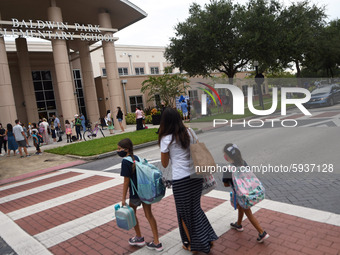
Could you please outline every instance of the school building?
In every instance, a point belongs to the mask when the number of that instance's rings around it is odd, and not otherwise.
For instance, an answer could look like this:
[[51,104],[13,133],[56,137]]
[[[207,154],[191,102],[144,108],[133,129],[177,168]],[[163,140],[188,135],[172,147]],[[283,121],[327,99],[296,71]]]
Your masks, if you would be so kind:
[[[106,110],[114,111],[119,105],[125,113],[134,111],[136,106],[146,107],[155,106],[157,102],[148,102],[148,95],[140,93],[141,83],[150,75],[159,75],[163,73],[165,67],[169,66],[164,57],[165,47],[119,45],[114,33],[148,16],[143,10],[126,0],[117,1],[99,0],[94,1],[38,0],[33,1],[17,0],[16,1],[0,1],[0,122],[4,125],[12,123],[18,118],[24,123],[35,122],[42,117],[50,118],[54,114],[60,117],[62,122],[73,119],[76,113],[83,113],[91,122],[95,122],[106,115]],[[197,77],[189,79],[191,88],[187,93],[191,99],[199,98],[202,91],[197,89],[199,82],[211,83],[211,80]],[[246,71],[237,75],[242,78],[247,75]],[[31,40],[27,38],[37,38],[41,40]],[[236,83],[241,87],[245,85]],[[174,73],[180,71],[175,69]]]

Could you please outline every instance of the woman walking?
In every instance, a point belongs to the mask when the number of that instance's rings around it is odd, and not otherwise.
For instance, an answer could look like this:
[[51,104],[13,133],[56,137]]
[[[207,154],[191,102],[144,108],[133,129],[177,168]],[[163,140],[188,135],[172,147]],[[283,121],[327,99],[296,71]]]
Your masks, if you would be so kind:
[[5,136],[7,136],[8,142],[8,158],[10,155],[10,151],[13,150],[15,156],[17,148],[18,150],[18,145],[15,139],[13,132],[13,127],[9,122],[7,125],[7,129],[5,133]]
[[191,132],[185,127],[177,110],[172,108],[166,108],[162,116],[159,132],[159,143],[161,150],[161,160],[163,167],[167,167],[171,159],[172,167],[173,193],[174,195],[181,238],[184,250],[195,251],[199,251],[209,253],[213,243],[212,242],[218,239],[205,214],[202,209],[200,204],[202,191],[202,185],[203,179],[196,176],[192,160],[190,157],[190,145],[197,137],[192,137]]

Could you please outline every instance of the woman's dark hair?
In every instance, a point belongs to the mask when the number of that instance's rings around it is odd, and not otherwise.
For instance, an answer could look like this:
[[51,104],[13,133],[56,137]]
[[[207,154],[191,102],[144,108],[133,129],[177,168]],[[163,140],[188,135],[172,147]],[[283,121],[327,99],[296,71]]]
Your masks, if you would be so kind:
[[176,109],[168,107],[164,111],[162,115],[160,124],[159,133],[158,143],[160,146],[160,142],[163,137],[167,135],[172,135],[172,139],[171,143],[175,140],[177,141],[176,142],[180,144],[183,149],[187,149],[190,145],[190,137],[187,131],[187,129],[184,125],[180,115]]
[[37,130],[37,124],[36,123],[32,123],[32,128],[36,128]]
[[69,124],[71,123],[67,120],[65,120],[65,124]]
[[[133,161],[135,161],[134,155],[133,152],[133,145],[132,141],[128,138],[126,138],[118,142],[118,146],[119,146],[124,149],[127,149]],[[134,162],[132,166],[133,170],[134,172],[135,170],[135,164]]]
[[12,124],[8,123],[7,126],[7,130],[11,132],[13,132],[13,128]]
[[107,114],[111,113],[110,112],[110,110],[107,110]]
[[120,112],[121,108],[122,107],[117,106],[119,107],[117,107]]
[[141,110],[140,106],[137,106],[136,109]]
[[235,144],[229,143],[224,147],[224,153],[226,153],[228,157],[234,161],[235,166],[242,166],[244,165],[244,161],[241,154],[240,150],[233,145]]

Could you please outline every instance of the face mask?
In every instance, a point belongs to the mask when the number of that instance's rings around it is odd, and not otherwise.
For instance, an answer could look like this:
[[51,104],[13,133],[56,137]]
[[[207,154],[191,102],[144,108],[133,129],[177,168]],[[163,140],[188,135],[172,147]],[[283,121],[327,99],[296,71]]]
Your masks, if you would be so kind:
[[121,151],[117,151],[117,154],[121,157],[126,157],[127,156],[127,152],[122,150]]

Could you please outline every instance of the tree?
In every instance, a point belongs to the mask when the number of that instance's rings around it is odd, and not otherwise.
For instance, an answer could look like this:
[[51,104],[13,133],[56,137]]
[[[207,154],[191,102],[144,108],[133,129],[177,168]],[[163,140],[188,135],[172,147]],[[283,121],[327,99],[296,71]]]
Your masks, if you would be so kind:
[[337,72],[340,64],[340,23],[338,23],[338,20],[334,20],[321,30],[320,35],[315,41],[316,47],[306,55],[305,67],[303,71],[306,75],[311,74],[315,76],[324,75],[329,76],[333,78]]
[[326,16],[324,11],[324,7],[320,8],[315,5],[310,6],[309,1],[302,1],[304,2],[294,3],[283,10],[279,18],[279,29],[281,38],[279,40],[281,45],[280,49],[279,58],[284,67],[288,67],[290,63],[294,62],[297,73],[297,78],[301,78],[301,67],[305,62],[307,55],[314,50],[316,46],[315,41],[319,37],[325,22],[324,20]]
[[166,106],[173,106],[175,102],[176,96],[181,96],[179,95],[185,94],[185,90],[190,86],[184,83],[189,83],[189,81],[184,75],[180,74],[170,74],[170,69],[166,68],[164,74],[160,76],[149,76],[147,80],[143,81],[141,91],[143,93],[148,93],[149,97],[148,101],[155,101],[155,95],[159,95],[164,102]]
[[276,38],[275,24],[280,8],[280,4],[273,0],[270,3],[266,0],[251,0],[247,6],[235,4],[230,0],[223,0],[217,1],[215,0],[206,5],[204,10],[199,4],[192,4],[189,11],[190,15],[186,21],[178,24],[175,28],[176,32],[176,37],[171,39],[170,46],[166,49],[165,56],[174,66],[183,69],[191,76],[200,75],[209,77],[211,72],[218,71],[227,75],[231,84],[236,73],[247,66],[251,60],[258,59],[268,66],[275,64],[276,58],[273,53],[278,45]]

